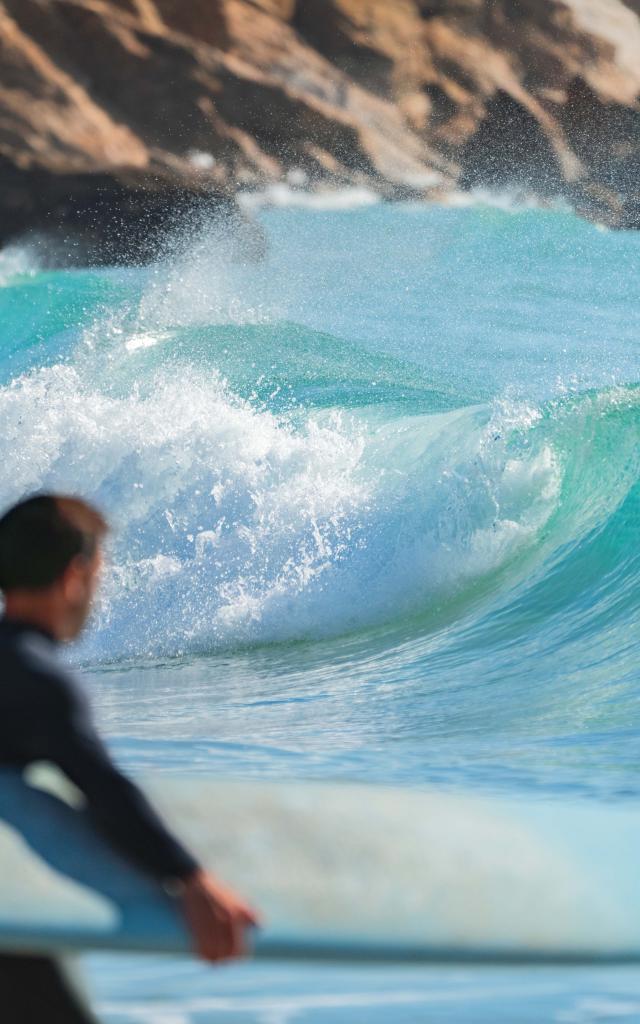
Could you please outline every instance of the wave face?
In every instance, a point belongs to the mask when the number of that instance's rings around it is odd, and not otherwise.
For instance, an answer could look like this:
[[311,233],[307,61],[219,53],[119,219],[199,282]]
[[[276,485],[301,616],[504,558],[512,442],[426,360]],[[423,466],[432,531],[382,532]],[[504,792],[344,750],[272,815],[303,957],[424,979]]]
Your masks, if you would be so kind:
[[[5,343],[0,364],[0,429],[6,442],[0,484],[2,505],[40,488],[80,491],[105,509],[113,526],[107,574],[93,629],[73,655],[85,665],[202,659],[271,648],[300,674],[304,660],[325,666],[305,682],[308,699],[319,699],[328,667],[348,663],[349,686],[370,685],[363,732],[378,737],[390,713],[407,752],[428,739],[449,758],[446,738],[454,734],[478,744],[521,736],[530,744],[580,734],[619,740],[637,696],[640,561],[638,556],[640,403],[632,338],[638,305],[621,315],[615,263],[635,252],[635,237],[608,236],[562,213],[498,208],[425,210],[371,206],[355,210],[282,210],[263,213],[273,250],[264,265],[238,268],[225,259],[224,239],[207,233],[180,242],[164,264],[145,271],[45,273],[21,249],[2,254],[0,304],[5,314]],[[628,758],[616,777],[619,788],[636,783]]]
[[[83,492],[110,510],[114,528],[112,559],[92,651],[99,657],[153,655],[318,637],[356,631],[429,609],[499,571],[537,541],[559,501],[562,473],[552,443],[530,438],[538,415],[527,409],[506,412],[483,407],[379,419],[379,413],[322,411],[292,418],[257,409],[233,393],[215,371],[156,368],[119,394],[96,386],[93,370],[58,364],[25,377],[0,394],[0,425],[18,458],[6,468],[9,487],[1,499],[42,488],[73,490],[82,479]],[[19,432],[24,421],[38,425],[27,448],[18,445]]]
[[[586,547],[593,565],[601,562],[619,506],[632,499],[638,469],[639,397],[636,391],[603,392],[538,408],[500,403],[443,412],[384,415],[384,408],[277,415],[238,397],[214,369],[161,366],[136,376],[130,387],[99,387],[91,358],[85,365],[57,365],[36,370],[0,392],[0,426],[16,459],[5,463],[4,505],[16,495],[44,488],[82,492],[109,510],[114,529],[111,560],[95,635],[88,647],[93,657],[153,656],[340,635],[434,612],[455,601],[453,616],[481,589],[503,592],[533,571],[560,586]],[[565,586],[562,611],[569,613],[576,595]],[[33,424],[29,445],[19,443],[24,422]],[[581,450],[583,436],[591,438],[588,457]]]

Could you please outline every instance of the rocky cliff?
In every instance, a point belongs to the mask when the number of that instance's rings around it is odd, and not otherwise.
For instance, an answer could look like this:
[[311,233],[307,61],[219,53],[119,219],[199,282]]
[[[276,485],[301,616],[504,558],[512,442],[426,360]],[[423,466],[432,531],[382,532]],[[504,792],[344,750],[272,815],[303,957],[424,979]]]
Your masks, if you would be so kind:
[[233,210],[236,190],[259,187],[286,177],[310,187],[364,183],[389,197],[439,197],[456,188],[513,187],[545,197],[564,197],[587,215],[616,227],[640,227],[640,0],[333,0],[0,0],[0,243],[29,231],[57,231],[64,257],[104,261],[150,258],[158,239],[184,211]]

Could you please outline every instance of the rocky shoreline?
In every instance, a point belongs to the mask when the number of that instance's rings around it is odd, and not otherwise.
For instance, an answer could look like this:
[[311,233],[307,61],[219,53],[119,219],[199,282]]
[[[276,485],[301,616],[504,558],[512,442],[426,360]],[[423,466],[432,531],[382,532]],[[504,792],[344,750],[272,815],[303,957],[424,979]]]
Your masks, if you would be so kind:
[[640,228],[640,0],[309,0],[2,0],[0,8],[0,244],[30,236],[54,238],[53,259],[70,263],[144,262],[152,258],[180,217],[223,213],[236,221],[245,254],[259,254],[262,239],[235,201],[237,193],[290,179],[312,188],[364,186],[387,198],[441,199],[454,189],[509,188],[547,200],[568,200],[582,215],[615,228]]

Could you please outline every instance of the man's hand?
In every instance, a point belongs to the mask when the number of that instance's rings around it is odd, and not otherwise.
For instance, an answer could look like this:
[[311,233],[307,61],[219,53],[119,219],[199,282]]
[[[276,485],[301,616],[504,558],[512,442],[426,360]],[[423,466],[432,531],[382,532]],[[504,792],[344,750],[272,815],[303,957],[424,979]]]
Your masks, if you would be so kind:
[[246,951],[245,932],[247,927],[259,925],[257,916],[236,894],[222,885],[211,875],[199,869],[185,880],[182,895],[183,910],[199,956],[212,962],[243,955]]

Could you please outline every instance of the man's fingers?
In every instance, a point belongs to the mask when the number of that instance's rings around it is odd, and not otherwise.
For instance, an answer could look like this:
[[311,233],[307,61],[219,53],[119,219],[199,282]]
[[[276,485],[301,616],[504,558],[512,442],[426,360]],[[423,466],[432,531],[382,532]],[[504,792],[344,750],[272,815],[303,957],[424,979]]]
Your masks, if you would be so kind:
[[243,914],[236,912],[231,912],[221,924],[220,931],[220,938],[221,958],[228,958],[239,957],[245,954],[246,950],[245,938],[244,934],[246,925],[246,921]]
[[234,942],[233,931],[233,923],[232,916],[226,908],[216,907],[217,926],[215,930],[217,933],[217,947],[219,951],[218,959],[226,959],[233,956],[233,946]]
[[236,957],[241,956],[244,952],[244,929],[245,925],[241,916],[234,907],[228,914],[225,926],[227,936],[229,953],[229,957]]
[[195,940],[195,949],[198,955],[209,962],[216,962],[227,958],[230,954],[231,944],[229,938],[228,916],[223,913],[219,906],[205,905],[191,909],[192,913],[188,915],[192,932]]
[[259,927],[261,922],[257,914],[247,906],[243,905],[240,909],[244,924],[250,926]]
[[235,914],[244,926],[250,926],[259,927],[261,922],[256,912],[247,904],[237,899],[234,909]]
[[219,927],[205,929],[202,934],[198,946],[198,952],[201,957],[211,962],[219,962],[228,959],[232,956],[232,943],[229,931],[226,927],[221,926]]
[[194,944],[199,955],[209,961],[214,962],[244,955],[247,950],[245,932],[247,928],[258,924],[257,917],[251,908],[231,892],[216,884],[214,879],[198,876],[186,893],[185,906],[188,921],[195,941]]
[[260,921],[256,912],[247,904],[239,900],[235,903],[235,914],[243,925],[244,926],[253,926],[257,927],[260,925]]

